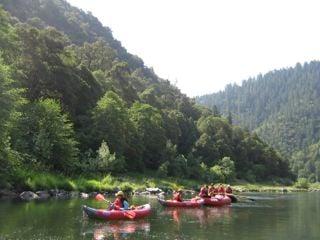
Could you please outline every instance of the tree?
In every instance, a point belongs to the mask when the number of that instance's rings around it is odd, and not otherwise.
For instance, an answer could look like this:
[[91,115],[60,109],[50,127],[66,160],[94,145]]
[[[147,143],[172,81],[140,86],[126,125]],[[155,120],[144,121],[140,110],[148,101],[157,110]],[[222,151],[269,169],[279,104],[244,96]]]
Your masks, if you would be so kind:
[[[12,172],[14,166],[17,159],[14,158],[12,150],[10,146],[10,138],[9,138],[12,126],[14,121],[16,121],[16,109],[19,104],[21,100],[20,93],[22,92],[18,89],[14,89],[13,86],[14,82],[11,78],[11,68],[8,66],[3,64],[2,58],[0,56],[0,119],[0,177],[2,180]],[[1,179],[0,184],[1,186]]]
[[147,104],[136,103],[129,109],[130,118],[133,123],[135,127],[142,144],[142,152],[143,160],[145,164],[148,168],[157,169],[162,161],[163,157],[163,153],[165,149],[166,145],[166,141],[165,132],[163,126],[163,120],[161,115],[159,111],[155,108]]
[[97,149],[100,143],[104,140],[108,142],[110,146],[112,152],[115,152],[121,156],[124,154],[129,143],[129,139],[131,128],[128,111],[125,105],[125,103],[116,93],[109,91],[97,102],[97,106],[94,108],[92,117],[93,125],[91,134],[92,144],[91,145],[93,149]]
[[74,171],[78,164],[78,152],[77,143],[74,137],[74,133],[73,126],[70,122],[66,114],[63,114],[60,105],[57,101],[50,99],[46,99],[27,104],[23,109],[22,115],[18,121],[17,126],[13,134],[13,140],[12,144],[13,148],[21,153],[25,155],[25,163],[43,170],[50,170],[68,173]]
[[122,173],[125,172],[125,162],[123,158],[117,158],[115,153],[111,154],[108,146],[106,142],[102,141],[101,145],[98,151],[97,162],[97,170],[103,173],[110,172]]

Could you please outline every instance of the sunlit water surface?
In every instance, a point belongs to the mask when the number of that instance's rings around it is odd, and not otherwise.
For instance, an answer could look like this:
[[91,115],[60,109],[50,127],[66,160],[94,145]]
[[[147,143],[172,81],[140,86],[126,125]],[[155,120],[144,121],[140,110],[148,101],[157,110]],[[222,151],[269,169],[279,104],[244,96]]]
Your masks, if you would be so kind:
[[159,205],[155,199],[137,197],[130,200],[132,204],[151,203],[153,210],[152,215],[148,218],[136,221],[119,221],[107,222],[89,219],[82,214],[81,206],[84,204],[96,207],[103,207],[107,204],[90,200],[83,200],[79,199],[38,201],[28,202],[0,201],[0,239],[120,239],[210,239],[236,239],[255,240],[259,239],[320,240],[320,193],[295,193],[293,194],[253,194],[251,197],[257,200],[234,204],[229,207],[218,208],[184,209],[167,209]]

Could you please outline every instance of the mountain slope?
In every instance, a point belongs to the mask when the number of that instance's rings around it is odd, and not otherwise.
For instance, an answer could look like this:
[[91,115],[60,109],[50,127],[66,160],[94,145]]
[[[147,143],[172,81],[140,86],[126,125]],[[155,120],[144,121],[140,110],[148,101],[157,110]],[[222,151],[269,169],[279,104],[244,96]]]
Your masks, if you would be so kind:
[[228,85],[225,90],[214,94],[202,96],[197,98],[197,102],[206,106],[211,107],[215,106],[227,116],[231,111],[234,122],[255,132],[264,140],[280,151],[283,154],[290,157],[297,151],[304,151],[311,145],[317,143],[320,139],[320,62],[314,61],[303,65],[298,64],[293,68],[283,69],[270,72],[264,75],[260,75],[255,78],[244,81],[241,86],[235,85]]
[[[88,174],[97,175],[110,173],[115,174],[137,171],[151,170],[162,176],[169,176],[201,179],[207,181],[228,181],[236,177],[253,181],[260,180],[282,178],[290,176],[287,161],[255,135],[232,125],[224,118],[206,108],[199,106],[168,81],[160,78],[150,69],[144,66],[142,61],[128,53],[112,36],[110,29],[102,27],[101,23],[91,15],[72,7],[63,0],[0,0],[7,12],[0,8],[0,43],[7,42],[0,46],[0,66],[8,71],[8,76],[0,80],[8,82],[10,77],[12,83],[8,91],[24,90],[19,92],[24,101],[16,108],[4,105],[13,119],[5,118],[0,124],[7,132],[0,141],[5,145],[6,155],[12,156],[12,173],[21,168],[28,172],[32,170],[56,172],[66,174]],[[0,175],[7,179],[9,174],[0,170]],[[9,13],[17,18],[12,18]]]

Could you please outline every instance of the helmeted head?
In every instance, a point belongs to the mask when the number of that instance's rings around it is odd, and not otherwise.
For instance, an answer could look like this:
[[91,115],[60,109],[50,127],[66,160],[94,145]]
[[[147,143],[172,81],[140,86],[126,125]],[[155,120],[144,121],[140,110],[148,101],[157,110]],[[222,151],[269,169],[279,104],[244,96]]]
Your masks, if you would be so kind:
[[114,195],[117,197],[123,197],[124,195],[125,194],[121,191],[119,191]]
[[177,192],[182,193],[182,189],[180,187],[177,191]]

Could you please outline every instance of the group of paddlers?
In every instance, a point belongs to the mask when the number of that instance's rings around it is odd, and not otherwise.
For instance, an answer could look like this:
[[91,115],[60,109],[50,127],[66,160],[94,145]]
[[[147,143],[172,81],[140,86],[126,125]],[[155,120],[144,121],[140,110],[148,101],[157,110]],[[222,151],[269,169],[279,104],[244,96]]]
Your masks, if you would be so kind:
[[[210,186],[206,185],[202,186],[198,195],[199,198],[206,198],[213,197],[217,195],[221,195],[232,194],[232,189],[229,185],[225,186],[221,184],[217,185],[211,184]],[[125,197],[123,192],[121,191],[120,191],[115,194],[116,198],[114,202],[110,205],[109,210],[128,210],[136,208],[133,206],[130,207],[128,201]],[[178,189],[178,190],[173,192],[173,200],[181,202],[183,201],[183,193],[182,189]]]
[[[210,186],[206,185],[204,185],[202,186],[198,195],[199,198],[208,198],[213,197],[217,195],[221,195],[232,194],[232,189],[230,185],[225,186],[221,184],[217,185],[211,184]],[[174,192],[173,195],[173,200],[181,202],[183,201],[183,193],[182,189],[178,189],[180,190]]]

